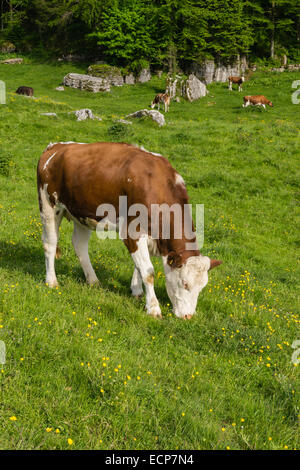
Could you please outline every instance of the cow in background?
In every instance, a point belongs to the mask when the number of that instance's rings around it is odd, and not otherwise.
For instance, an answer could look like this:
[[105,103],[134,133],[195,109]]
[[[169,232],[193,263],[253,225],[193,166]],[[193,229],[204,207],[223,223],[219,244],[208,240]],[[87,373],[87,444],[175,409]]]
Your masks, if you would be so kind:
[[261,106],[265,109],[267,105],[271,107],[273,107],[273,103],[269,100],[263,95],[254,95],[250,96],[244,96],[243,101],[244,99],[243,107],[248,107],[249,105],[256,106]]
[[28,96],[32,97],[34,93],[34,92],[33,88],[25,86],[21,86],[16,90],[16,94]]
[[232,90],[232,84],[234,84],[238,85],[238,90],[239,92],[242,91],[242,84],[244,81],[244,76],[240,77],[234,76],[230,76],[229,78],[228,76],[229,86],[229,90],[233,91]]
[[163,104],[165,112],[167,112],[169,111],[170,101],[170,96],[166,93],[161,93],[157,94],[151,104],[151,109],[155,109],[153,108],[157,105],[159,111],[160,107],[160,104]]

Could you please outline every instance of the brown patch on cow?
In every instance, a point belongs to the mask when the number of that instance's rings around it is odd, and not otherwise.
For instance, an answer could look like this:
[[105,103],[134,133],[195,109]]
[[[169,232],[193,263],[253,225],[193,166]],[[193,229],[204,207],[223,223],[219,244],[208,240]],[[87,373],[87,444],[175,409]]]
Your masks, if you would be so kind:
[[146,279],[147,283],[152,284],[154,284],[154,276],[155,275],[152,274],[148,275]]

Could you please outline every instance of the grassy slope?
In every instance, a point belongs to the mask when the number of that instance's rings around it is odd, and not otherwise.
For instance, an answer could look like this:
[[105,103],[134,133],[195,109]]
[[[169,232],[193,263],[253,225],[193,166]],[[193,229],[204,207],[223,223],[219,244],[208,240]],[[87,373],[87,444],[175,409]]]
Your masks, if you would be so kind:
[[[299,448],[299,369],[291,364],[292,342],[299,338],[299,293],[297,289],[299,234],[296,223],[299,215],[299,107],[291,103],[291,83],[300,76],[295,73],[254,75],[244,86],[244,93],[229,92],[224,84],[211,84],[209,96],[194,103],[173,103],[166,118],[167,126],[160,129],[153,122],[135,121],[127,139],[166,156],[185,179],[192,203],[205,203],[205,241],[202,253],[224,260],[224,264],[211,273],[209,284],[200,296],[196,316],[188,323],[173,317],[165,290],[161,262],[155,259],[157,293],[165,317],[160,321],[147,317],[143,309],[144,301],[132,300],[129,288],[133,265],[121,241],[99,241],[94,234],[90,244],[91,258],[101,281],[100,289],[87,287],[71,244],[71,225],[63,221],[61,231],[62,258],[56,263],[60,288],[51,291],[44,284],[44,261],[40,235],[41,230],[36,193],[36,166],[39,156],[49,142],[74,140],[84,142],[110,140],[108,129],[115,118],[148,106],[155,93],[164,89],[164,79],[154,78],[149,84],[113,88],[111,94],[95,94],[69,89],[62,93],[54,90],[68,71],[86,71],[78,66],[64,65],[57,66],[25,64],[21,66],[0,65],[0,79],[5,80],[9,94],[6,106],[0,106],[0,154],[13,156],[9,177],[0,176],[0,337],[7,345],[7,361],[0,375],[0,448],[155,449],[266,449]],[[276,106],[263,112],[258,109],[241,107],[242,95],[264,93]],[[87,106],[104,118],[102,122],[78,122],[67,112]],[[37,100],[12,95],[19,85],[33,86]],[[58,119],[40,116],[40,112],[57,112]]]

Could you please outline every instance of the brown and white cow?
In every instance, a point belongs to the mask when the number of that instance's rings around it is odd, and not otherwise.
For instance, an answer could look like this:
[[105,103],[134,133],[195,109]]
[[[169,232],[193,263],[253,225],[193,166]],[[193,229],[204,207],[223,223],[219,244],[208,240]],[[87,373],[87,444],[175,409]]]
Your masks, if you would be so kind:
[[[144,204],[150,215],[150,206],[165,204],[172,205],[176,203],[182,206],[188,202],[188,196],[183,179],[173,168],[167,159],[161,156],[127,144],[106,142],[86,144],[67,142],[63,143],[50,144],[41,156],[38,164],[37,177],[40,212],[43,226],[43,233],[42,237],[46,264],[46,281],[50,287],[58,286],[54,264],[57,248],[60,224],[63,216],[74,221],[73,245],[89,284],[96,284],[98,280],[90,261],[88,250],[88,242],[92,230],[97,228],[97,224],[107,222],[104,215],[98,216],[97,208],[102,204],[109,204],[114,207],[118,218],[120,214],[119,200],[120,196],[127,196],[129,208],[135,204]],[[165,240],[161,235],[162,227],[159,227],[159,236],[154,240],[148,233],[141,233],[137,240],[129,236],[123,240],[132,257],[135,267],[131,283],[132,295],[137,296],[143,295],[143,283],[146,291],[146,306],[148,314],[160,317],[161,312],[154,288],[154,270],[149,255],[162,256],[166,278],[166,286],[176,317],[189,318],[195,313],[198,295],[208,282],[208,271],[222,262],[201,255],[198,249],[187,249],[187,240],[184,233],[180,239],[171,236]],[[191,231],[193,239],[188,241],[196,242],[195,234]],[[128,217],[128,222],[135,217]]]
[[229,90],[232,90],[232,84],[237,84],[238,86],[238,90],[239,92],[242,91],[242,84],[244,81],[244,76],[241,77],[237,76],[230,76],[228,77],[229,85]]
[[157,105],[159,111],[160,107],[161,102],[164,106],[165,113],[169,111],[170,101],[170,96],[166,93],[160,93],[158,94],[157,94],[151,104],[151,107],[153,110],[156,105]]
[[33,88],[25,86],[21,86],[16,90],[16,94],[18,94],[28,96],[33,96],[34,92]]
[[244,107],[246,107],[250,105],[255,106],[262,106],[265,110],[267,104],[268,105],[271,107],[273,107],[273,103],[269,100],[263,95],[253,95],[251,96],[244,96],[243,101],[244,101],[243,106]]

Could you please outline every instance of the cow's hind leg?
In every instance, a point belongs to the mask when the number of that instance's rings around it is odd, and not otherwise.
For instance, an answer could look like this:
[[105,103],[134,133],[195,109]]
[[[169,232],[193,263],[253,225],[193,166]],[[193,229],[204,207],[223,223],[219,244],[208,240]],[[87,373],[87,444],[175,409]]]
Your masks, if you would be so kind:
[[131,253],[135,265],[139,272],[145,287],[146,293],[146,307],[148,314],[157,317],[161,317],[161,312],[154,288],[154,269],[150,259],[147,238],[143,237],[138,240],[137,245],[138,248],[135,252]]
[[73,246],[76,253],[78,257],[86,278],[87,283],[91,285],[99,283],[98,279],[92,266],[90,260],[88,250],[88,246],[91,230],[83,226],[76,222],[74,222],[74,229],[72,239]]
[[57,246],[59,235],[59,228],[63,215],[63,210],[59,209],[54,205],[53,207],[49,201],[48,196],[45,189],[40,189],[40,211],[43,229],[42,234],[43,247],[45,255],[46,271],[46,283],[51,287],[56,287],[58,284],[55,271],[55,258],[57,250]]
[[133,274],[131,283],[131,287],[132,295],[135,297],[141,297],[143,294],[142,279],[138,269],[135,267]]

